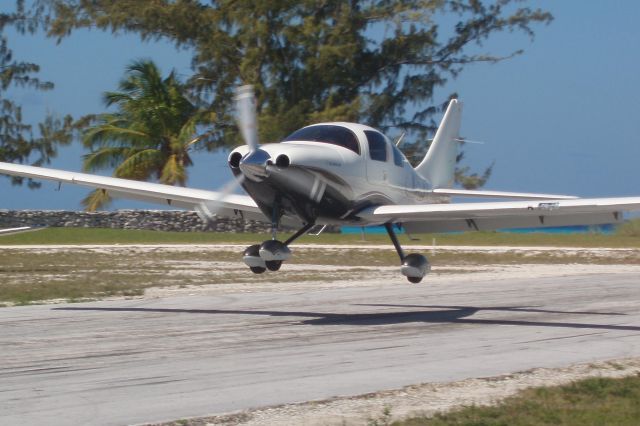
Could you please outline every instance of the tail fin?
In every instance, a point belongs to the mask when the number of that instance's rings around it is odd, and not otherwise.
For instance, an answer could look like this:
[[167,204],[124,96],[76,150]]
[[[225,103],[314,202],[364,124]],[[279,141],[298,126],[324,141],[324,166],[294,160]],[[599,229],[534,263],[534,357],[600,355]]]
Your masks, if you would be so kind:
[[452,99],[449,104],[447,109],[430,147],[423,161],[415,168],[416,172],[431,183],[433,188],[452,188],[454,181],[454,176],[458,146],[459,131],[461,120],[462,103],[456,99]]

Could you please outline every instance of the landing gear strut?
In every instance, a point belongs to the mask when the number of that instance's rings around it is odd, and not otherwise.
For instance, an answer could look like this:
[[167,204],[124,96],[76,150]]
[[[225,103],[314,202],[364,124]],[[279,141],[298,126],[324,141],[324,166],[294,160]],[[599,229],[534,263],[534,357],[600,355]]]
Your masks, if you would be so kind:
[[249,267],[251,271],[257,274],[263,273],[267,270],[272,271],[278,271],[284,261],[288,260],[291,255],[291,251],[288,246],[290,244],[315,226],[315,223],[308,223],[285,241],[283,242],[276,240],[276,234],[277,224],[272,227],[272,239],[264,241],[262,244],[257,244],[250,246],[244,251],[243,258],[244,263]]
[[406,256],[398,240],[393,228],[393,224],[389,223],[385,223],[384,226],[399,256],[402,264],[401,269],[401,273],[412,283],[418,283],[430,272],[430,265],[426,257],[420,254],[414,253],[407,255]]

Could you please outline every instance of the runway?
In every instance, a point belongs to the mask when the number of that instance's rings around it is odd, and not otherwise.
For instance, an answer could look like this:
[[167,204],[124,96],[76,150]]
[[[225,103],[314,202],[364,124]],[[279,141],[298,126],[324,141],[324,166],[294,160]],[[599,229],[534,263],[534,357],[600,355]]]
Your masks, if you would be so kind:
[[614,273],[547,277],[471,280],[464,274],[416,285],[375,281],[315,290],[286,290],[210,295],[184,295],[154,299],[0,308],[0,424],[125,424],[161,421],[341,395],[352,395],[424,382],[439,382],[498,375],[537,367],[559,367],[575,363],[640,355],[640,276],[636,273]]

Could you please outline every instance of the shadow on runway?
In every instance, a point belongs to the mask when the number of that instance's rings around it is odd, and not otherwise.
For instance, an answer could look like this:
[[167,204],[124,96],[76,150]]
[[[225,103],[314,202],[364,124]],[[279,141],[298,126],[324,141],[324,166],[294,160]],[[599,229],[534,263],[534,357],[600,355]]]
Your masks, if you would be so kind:
[[[541,309],[530,306],[518,306],[512,307],[508,306],[504,307],[499,306],[497,307],[473,307],[473,309],[485,311],[502,311],[521,312],[540,313],[563,314],[594,315],[617,316],[624,316],[627,315],[623,313],[607,312],[583,311],[564,311]],[[406,308],[417,308],[440,309],[467,309],[471,307],[463,306],[453,306],[431,305],[381,304],[355,304],[355,306],[383,307]]]
[[592,315],[608,315],[615,316],[626,315],[619,313],[585,312],[570,312],[539,309],[527,307],[484,307],[462,306],[441,306],[435,305],[423,306],[401,305],[359,305],[363,306],[410,308],[420,308],[424,309],[398,312],[358,313],[348,314],[295,311],[252,310],[216,310],[156,308],[116,307],[111,308],[103,307],[72,307],[52,308],[53,310],[70,311],[123,312],[223,315],[248,315],[278,317],[309,318],[299,323],[311,325],[335,325],[366,326],[389,325],[407,323],[452,324],[497,325],[545,327],[610,330],[615,331],[640,331],[640,326],[615,325],[587,323],[517,320],[502,319],[468,318],[480,311],[498,311],[536,313],[544,314],[545,319],[551,314]]

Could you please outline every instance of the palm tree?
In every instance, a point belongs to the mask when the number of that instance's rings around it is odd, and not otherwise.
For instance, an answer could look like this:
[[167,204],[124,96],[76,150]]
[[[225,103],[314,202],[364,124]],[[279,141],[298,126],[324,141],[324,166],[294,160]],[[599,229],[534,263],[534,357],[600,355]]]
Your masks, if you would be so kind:
[[[187,168],[193,164],[189,153],[194,146],[205,139],[208,133],[197,135],[198,126],[213,122],[213,114],[197,107],[187,98],[185,88],[173,71],[164,80],[156,64],[149,60],[137,60],[127,67],[125,77],[119,82],[119,92],[108,92],[104,94],[104,101],[107,107],[116,106],[116,112],[101,114],[95,118],[96,124],[83,133],[83,145],[92,151],[84,157],[83,167],[86,172],[113,167],[115,177],[139,180],[153,179],[165,184],[185,186],[187,178]],[[95,190],[82,201],[87,211],[93,211],[109,203],[110,199],[105,191]]]

